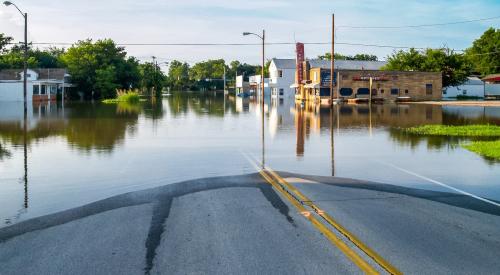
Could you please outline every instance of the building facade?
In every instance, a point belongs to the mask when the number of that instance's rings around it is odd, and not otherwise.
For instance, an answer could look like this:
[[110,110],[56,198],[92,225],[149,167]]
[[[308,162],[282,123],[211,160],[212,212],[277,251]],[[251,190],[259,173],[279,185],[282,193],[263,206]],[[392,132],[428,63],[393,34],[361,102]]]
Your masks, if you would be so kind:
[[[334,86],[333,97],[345,99],[363,98],[367,98],[371,97],[378,100],[400,100],[405,99],[409,101],[438,100],[442,99],[442,77],[440,72],[407,72],[374,70],[364,69],[360,70],[344,69],[334,69]],[[331,79],[329,66],[325,65],[324,66],[312,67],[310,61],[306,61],[303,67],[304,73],[304,78],[302,83],[296,83],[296,99],[301,100],[319,102],[329,104],[330,96],[330,83]]]
[[293,59],[281,59],[273,58],[269,66],[269,83],[271,90],[271,96],[274,98],[287,99],[285,98],[294,99],[295,89],[289,87],[295,82],[296,61]]
[[[46,69],[28,69],[27,74],[27,101],[55,101],[58,94],[63,98],[64,96],[65,90],[72,86],[70,83],[70,77],[66,70],[57,68],[53,69],[48,68]],[[22,69],[9,69],[0,71],[0,101],[24,101],[24,73]]]
[[466,81],[462,84],[457,86],[453,86],[447,87],[443,89],[443,98],[450,99],[454,99],[463,97],[480,98],[484,98],[485,92],[485,84],[482,80],[477,77],[468,77]]

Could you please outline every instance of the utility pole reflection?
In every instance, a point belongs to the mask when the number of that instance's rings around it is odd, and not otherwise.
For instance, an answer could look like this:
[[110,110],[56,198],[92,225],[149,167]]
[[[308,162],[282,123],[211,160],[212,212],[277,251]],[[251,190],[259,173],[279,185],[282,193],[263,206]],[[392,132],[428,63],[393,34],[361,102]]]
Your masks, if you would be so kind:
[[24,159],[24,175],[23,179],[24,183],[24,208],[27,209],[28,207],[28,174],[27,153],[27,125],[28,121],[27,116],[27,107],[25,103],[24,108],[24,116],[23,135],[23,139]]

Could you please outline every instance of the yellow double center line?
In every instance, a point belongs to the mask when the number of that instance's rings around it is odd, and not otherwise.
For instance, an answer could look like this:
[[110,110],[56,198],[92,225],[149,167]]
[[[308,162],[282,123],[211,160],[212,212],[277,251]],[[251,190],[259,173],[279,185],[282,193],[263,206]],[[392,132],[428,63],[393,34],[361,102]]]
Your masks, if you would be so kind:
[[307,210],[305,206],[310,207],[313,211],[344,236],[368,256],[374,260],[377,264],[391,274],[402,274],[402,273],[362,242],[354,235],[337,222],[327,213],[322,210],[296,188],[281,177],[269,167],[259,171],[262,177],[295,206],[299,212],[303,214],[329,241],[337,247],[364,272],[370,274],[378,274],[379,272],[353,250],[326,226]]

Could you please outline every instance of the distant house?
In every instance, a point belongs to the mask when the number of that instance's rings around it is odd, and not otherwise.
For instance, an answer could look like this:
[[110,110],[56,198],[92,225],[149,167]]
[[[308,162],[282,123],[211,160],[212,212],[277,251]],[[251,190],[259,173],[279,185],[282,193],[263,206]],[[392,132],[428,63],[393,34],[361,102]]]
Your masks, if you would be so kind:
[[[261,75],[254,75],[249,77],[250,92],[254,91],[253,92],[257,95],[259,95],[261,94],[262,84],[261,79],[262,79]],[[270,79],[268,78],[264,78],[264,96],[268,96],[270,93],[270,87],[269,83]]]
[[[68,74],[66,69],[56,68],[47,68],[43,69],[28,69],[27,74],[27,101],[55,101],[58,94],[64,97],[65,91],[72,86],[70,83],[70,75]],[[23,87],[24,73],[22,69],[6,69],[4,70],[0,70],[0,101],[23,101]]]
[[250,87],[250,86],[249,82],[244,80],[244,75],[239,75],[241,76],[236,76],[236,87],[235,85],[236,90],[236,94],[244,93],[245,92],[249,91]]
[[450,86],[443,89],[443,98],[448,99],[464,97],[484,98],[485,94],[485,84],[480,78],[476,77],[468,77],[466,81],[460,85],[456,86]]
[[494,74],[486,76],[482,79],[485,83],[485,98],[494,99],[500,99],[500,74]]

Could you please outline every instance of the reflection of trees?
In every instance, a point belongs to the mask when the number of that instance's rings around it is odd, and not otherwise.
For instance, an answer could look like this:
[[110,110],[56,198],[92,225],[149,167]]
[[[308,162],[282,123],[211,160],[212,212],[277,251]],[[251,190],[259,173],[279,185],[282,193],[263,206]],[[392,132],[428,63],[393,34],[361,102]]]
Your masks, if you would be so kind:
[[204,92],[191,93],[189,92],[177,92],[167,99],[169,110],[173,116],[183,115],[189,112],[198,115],[205,115],[223,117],[227,112],[234,113],[235,111],[235,106],[225,101],[225,97],[222,93]]
[[[133,133],[138,119],[138,114],[134,112],[117,112],[117,105],[111,104],[83,104],[79,103],[65,105],[67,115],[58,117],[41,117],[36,119],[32,122],[35,126],[30,127],[27,132],[27,142],[28,146],[37,141],[54,136],[58,136],[65,137],[71,146],[80,150],[89,151],[94,149],[106,152],[111,152],[117,143],[121,142],[125,138],[126,132]],[[10,121],[8,122],[0,122],[0,138],[14,145],[22,145],[24,131],[22,121]]]
[[7,149],[3,148],[2,144],[0,144],[0,160],[5,159],[3,158],[7,158],[11,156],[11,154]]
[[152,97],[151,99],[144,103],[143,108],[145,117],[153,120],[162,119],[164,115],[163,102],[161,98]]
[[487,137],[476,137],[470,138],[458,137],[436,136],[430,136],[410,134],[405,132],[400,128],[390,128],[389,131],[391,140],[394,141],[400,145],[409,146],[412,148],[416,148],[420,144],[423,142],[427,142],[427,147],[430,149],[441,149],[445,147],[455,148],[459,146],[459,144],[465,141],[493,140],[495,138]]
[[115,145],[124,139],[128,129],[132,134],[135,130],[135,126],[138,118],[138,114],[133,112],[117,112],[118,106],[105,104],[98,104],[94,105],[84,104],[77,104],[72,108],[66,125],[64,134],[71,146],[81,150],[89,151],[95,149],[102,151],[112,151]]

